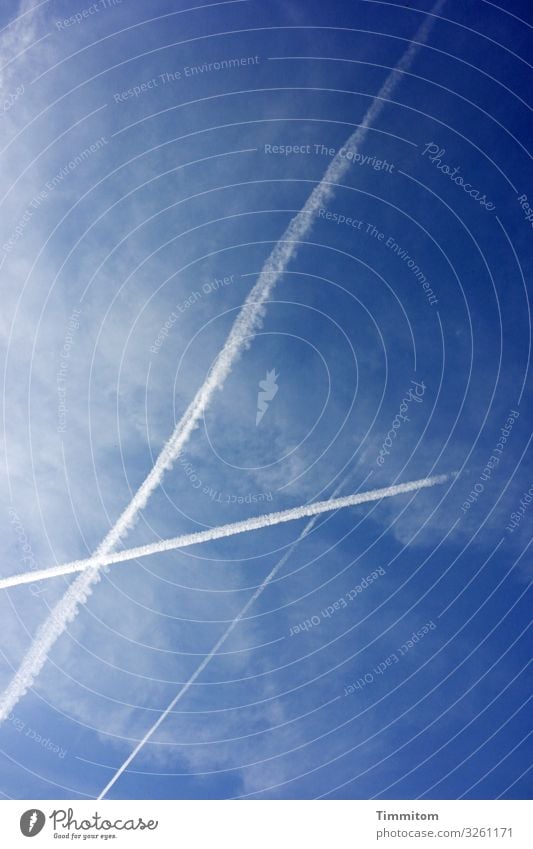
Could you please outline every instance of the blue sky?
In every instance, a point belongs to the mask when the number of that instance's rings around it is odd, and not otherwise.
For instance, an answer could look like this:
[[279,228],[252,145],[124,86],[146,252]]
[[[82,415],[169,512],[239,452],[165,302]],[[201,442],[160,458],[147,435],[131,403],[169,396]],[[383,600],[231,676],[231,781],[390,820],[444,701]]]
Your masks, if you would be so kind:
[[[353,164],[270,296],[263,323],[126,541],[135,545],[329,497],[348,473],[342,494],[440,474],[460,473],[443,486],[321,517],[194,685],[109,793],[113,798],[526,798],[530,793],[529,697],[530,549],[531,426],[529,413],[531,223],[524,203],[533,204],[528,150],[531,16],[525,2],[464,4],[449,0],[412,66],[364,138],[360,161]],[[254,2],[195,4],[125,1],[107,6],[68,2],[8,3],[2,7],[2,300],[3,421],[0,511],[3,576],[90,556],[126,506],[204,379],[272,248],[357,125],[429,10],[429,3]],[[300,521],[110,568],[54,647],[34,686],[0,728],[0,789],[6,798],[95,798],[303,528]],[[7,687],[36,631],[72,581],[71,577],[1,592],[0,687]],[[278,391],[256,426],[259,384],[274,369]],[[454,168],[472,188],[470,195],[452,178]],[[237,67],[208,67],[223,61],[246,60]],[[401,409],[405,418],[386,442]]]

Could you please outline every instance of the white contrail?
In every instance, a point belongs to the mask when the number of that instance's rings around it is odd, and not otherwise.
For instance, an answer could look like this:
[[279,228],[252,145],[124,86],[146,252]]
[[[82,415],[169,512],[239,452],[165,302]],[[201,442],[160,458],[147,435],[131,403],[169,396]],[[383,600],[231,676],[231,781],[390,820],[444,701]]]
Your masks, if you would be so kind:
[[201,662],[190,678],[182,686],[172,701],[162,713],[116,772],[97,798],[103,799],[112,787],[214,657],[235,628],[287,561],[295,548],[313,527],[319,514],[415,491],[443,483],[449,479],[450,475],[440,475],[415,481],[327,500],[265,515],[215,528],[209,531],[196,533],[155,544],[132,549],[121,554],[138,557],[204,541],[228,536],[311,516],[311,520],[306,525],[298,537],[291,545],[231,622],[208,654]]
[[[430,15],[425,18],[411,43],[387,78],[366,113],[361,124],[334,158],[319,183],[313,190],[301,211],[293,218],[263,266],[258,278],[235,321],[225,343],[204,383],[177,424],[171,437],[162,450],[153,468],[131,501],[95,552],[97,562],[111,552],[134,524],[153,491],[159,486],[166,470],[172,467],[211,401],[216,389],[221,389],[234,364],[249,345],[262,320],[266,303],[276,283],[297,251],[299,242],[303,240],[312,227],[319,209],[326,204],[334,189],[351,166],[353,157],[366,136],[368,129],[378,116],[399,82],[404,72],[408,71],[421,45],[425,43],[433,25],[434,18],[446,0],[437,0]],[[77,614],[79,605],[84,604],[101,576],[100,565],[94,565],[86,570],[75,580],[38,630],[17,672],[0,699],[0,723],[4,720],[32,684],[44,665],[50,651],[59,637]]]
[[201,531],[195,532],[97,557],[82,559],[41,570],[28,572],[0,579],[0,589],[6,589],[43,580],[98,568],[219,539],[321,514],[325,512],[336,510],[419,490],[443,483],[448,479],[449,475],[440,475],[378,489],[331,499],[258,516]]

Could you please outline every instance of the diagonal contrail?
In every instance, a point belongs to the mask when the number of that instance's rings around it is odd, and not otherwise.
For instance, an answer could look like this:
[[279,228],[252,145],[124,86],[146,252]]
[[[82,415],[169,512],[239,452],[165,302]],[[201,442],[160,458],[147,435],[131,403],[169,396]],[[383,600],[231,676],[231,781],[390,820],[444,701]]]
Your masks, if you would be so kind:
[[116,772],[97,798],[103,799],[124,772],[217,653],[237,625],[287,561],[294,549],[312,528],[319,514],[411,492],[441,484],[450,478],[449,474],[432,477],[397,485],[319,502],[283,511],[277,512],[215,528],[208,531],[177,538],[153,545],[143,547],[120,553],[126,555],[135,556],[168,550],[208,539],[215,539],[306,517],[313,517],[306,525],[299,536],[287,550],[229,625],[186,683],[182,686],[172,701],[162,713]]
[[317,515],[336,510],[403,494],[434,486],[443,483],[448,479],[449,475],[440,475],[387,487],[313,503],[266,514],[188,534],[112,553],[108,555],[78,560],[46,569],[14,575],[0,580],[0,590],[87,570],[97,565],[102,567],[211,541]]
[[[135,523],[154,490],[160,485],[165,472],[172,467],[213,398],[216,389],[221,389],[234,364],[250,343],[261,324],[267,301],[274,287],[298,249],[298,243],[304,239],[313,226],[318,210],[326,204],[338,184],[350,168],[353,155],[364,140],[369,128],[379,115],[401,79],[403,73],[408,71],[420,48],[427,40],[435,19],[446,0],[437,0],[430,13],[424,20],[411,43],[385,81],[366,113],[361,124],[334,158],[301,210],[293,218],[263,266],[257,281],[244,303],[233,325],[226,341],[204,383],[197,392],[157,459],[153,468],[131,501],[95,552],[95,561],[110,554]],[[87,569],[75,580],[38,630],[17,672],[0,698],[0,723],[4,720],[19,700],[32,685],[46,662],[49,653],[57,640],[76,616],[80,605],[85,603],[101,577],[101,566],[94,565]]]

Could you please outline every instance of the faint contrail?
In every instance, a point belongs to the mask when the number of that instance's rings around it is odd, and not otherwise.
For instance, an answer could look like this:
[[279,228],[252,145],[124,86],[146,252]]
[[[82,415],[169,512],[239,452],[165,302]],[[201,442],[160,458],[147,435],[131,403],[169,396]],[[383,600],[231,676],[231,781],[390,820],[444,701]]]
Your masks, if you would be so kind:
[[268,527],[336,510],[419,490],[443,483],[448,479],[449,475],[440,475],[401,484],[327,500],[258,516],[197,532],[190,533],[102,556],[78,560],[46,569],[28,572],[8,577],[0,580],[0,589],[4,589],[56,577],[119,563],[155,554],[186,547]]
[[[111,552],[134,524],[153,491],[159,486],[166,470],[172,467],[211,401],[216,389],[221,389],[234,364],[248,346],[261,324],[267,301],[276,283],[297,251],[299,242],[303,240],[312,227],[318,211],[329,199],[335,187],[342,179],[351,166],[353,156],[366,136],[368,129],[379,115],[404,73],[409,69],[420,47],[426,41],[434,22],[434,18],[446,0],[437,0],[429,16],[425,18],[411,43],[385,81],[366,113],[361,124],[331,162],[322,179],[313,190],[302,209],[291,221],[265,263],[255,284],[244,303],[233,325],[226,341],[204,383],[197,392],[157,459],[153,468],[131,501],[95,552],[96,563]],[[85,603],[101,576],[100,565],[94,565],[86,570],[75,580],[38,630],[17,672],[0,699],[0,722],[4,720],[18,701],[32,684],[44,665],[49,653],[56,641],[77,614],[79,605]]]
[[[450,475],[439,475],[428,478],[364,492],[318,502],[233,523],[206,531],[179,537],[156,544],[141,547],[120,553],[126,559],[194,544],[200,542],[228,536],[311,516],[311,520],[307,523],[298,538],[294,541],[229,625],[186,683],[182,686],[172,701],[155,722],[116,772],[97,798],[102,800],[111,788],[155,732],[213,658],[251,606],[260,596],[286,562],[294,549],[312,528],[319,514],[386,498],[434,486],[443,483],[449,479]],[[72,566],[77,564],[66,564]]]

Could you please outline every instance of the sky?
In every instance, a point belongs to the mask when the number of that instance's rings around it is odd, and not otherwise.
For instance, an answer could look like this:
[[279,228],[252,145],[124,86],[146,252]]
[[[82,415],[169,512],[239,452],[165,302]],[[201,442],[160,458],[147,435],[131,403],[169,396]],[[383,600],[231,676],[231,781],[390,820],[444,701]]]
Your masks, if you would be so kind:
[[[218,3],[8,0],[0,9],[2,114],[0,226],[2,394],[0,578],[90,557],[113,530],[204,383],[273,251],[285,258],[248,335],[177,455],[115,547],[129,548],[331,498],[444,474],[439,485],[305,519],[107,566],[52,645],[42,669],[0,723],[0,791],[5,799],[94,799],[115,778],[108,799],[523,799],[531,795],[531,559],[529,530],[533,508],[530,411],[532,167],[530,154],[531,10],[524,0],[429,3],[251,0]],[[0,590],[0,691],[8,693],[21,662],[76,575]],[[286,229],[303,208],[307,219],[291,243]],[[161,721],[120,776],[117,772],[161,716]],[[341,162],[335,185],[321,183],[330,165]],[[311,209],[308,199],[317,186],[322,200]]]

